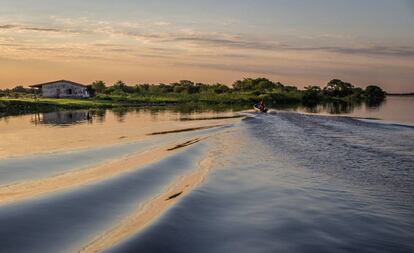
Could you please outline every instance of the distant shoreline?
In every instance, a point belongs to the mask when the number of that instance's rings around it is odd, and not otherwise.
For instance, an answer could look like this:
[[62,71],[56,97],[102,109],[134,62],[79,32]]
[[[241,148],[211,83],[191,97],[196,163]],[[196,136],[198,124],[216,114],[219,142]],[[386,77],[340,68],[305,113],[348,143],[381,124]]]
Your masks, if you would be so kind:
[[124,107],[137,107],[160,106],[174,105],[174,103],[161,102],[157,103],[146,102],[134,103],[110,101],[105,101],[93,99],[64,99],[42,98],[38,99],[22,98],[0,98],[0,117],[5,116],[11,116],[28,114],[33,113],[41,113],[58,111],[69,110],[82,110],[105,109],[110,109]]
[[387,96],[414,96],[414,92],[412,93],[387,93]]

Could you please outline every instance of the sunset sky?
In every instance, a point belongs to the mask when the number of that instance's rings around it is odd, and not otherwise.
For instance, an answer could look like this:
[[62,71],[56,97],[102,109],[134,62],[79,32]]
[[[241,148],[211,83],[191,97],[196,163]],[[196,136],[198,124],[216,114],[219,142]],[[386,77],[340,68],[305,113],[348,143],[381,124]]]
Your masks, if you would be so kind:
[[99,79],[111,84],[120,79],[130,84],[170,82],[185,79],[202,82],[231,84],[234,80],[246,77],[266,77],[276,81],[302,87],[309,84],[325,85],[330,79],[337,78],[351,82],[359,86],[378,84],[390,92],[403,92],[414,91],[414,0],[190,0],[73,0],[69,1],[55,0],[0,0],[0,88],[64,79],[86,83]]

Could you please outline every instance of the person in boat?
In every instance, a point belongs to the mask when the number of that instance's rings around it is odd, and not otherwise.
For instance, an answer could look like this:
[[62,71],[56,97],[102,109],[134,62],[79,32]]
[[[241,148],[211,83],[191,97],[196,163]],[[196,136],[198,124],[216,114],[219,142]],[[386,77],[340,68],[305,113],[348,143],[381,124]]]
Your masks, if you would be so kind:
[[262,111],[264,111],[266,108],[265,104],[263,100],[261,100],[258,105],[258,109]]
[[266,107],[266,106],[263,100],[260,101],[260,102],[254,105],[254,109],[255,107],[256,109],[261,111],[262,112],[267,112],[268,110]]

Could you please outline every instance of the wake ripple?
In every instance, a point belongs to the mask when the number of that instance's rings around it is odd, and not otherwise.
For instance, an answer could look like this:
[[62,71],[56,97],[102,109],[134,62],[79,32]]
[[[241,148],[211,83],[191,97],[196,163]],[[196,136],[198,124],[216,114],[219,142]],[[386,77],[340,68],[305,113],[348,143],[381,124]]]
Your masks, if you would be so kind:
[[368,122],[350,118],[321,116],[282,112],[266,115],[260,115],[245,121],[252,134],[264,142],[275,152],[283,154],[300,166],[324,173],[337,178],[341,178],[349,182],[367,185],[376,189],[384,189],[412,195],[414,191],[414,129],[404,126],[383,124],[379,122]]

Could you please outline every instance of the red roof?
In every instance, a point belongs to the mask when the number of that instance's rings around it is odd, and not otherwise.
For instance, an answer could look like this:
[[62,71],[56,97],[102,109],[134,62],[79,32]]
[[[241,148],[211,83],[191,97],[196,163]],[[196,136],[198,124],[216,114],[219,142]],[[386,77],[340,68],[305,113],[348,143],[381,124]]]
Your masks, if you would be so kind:
[[37,88],[41,88],[42,86],[54,84],[60,82],[62,82],[74,85],[83,87],[87,87],[87,86],[82,84],[66,80],[57,80],[59,81],[55,81],[44,83],[39,84],[31,85],[28,87]]

